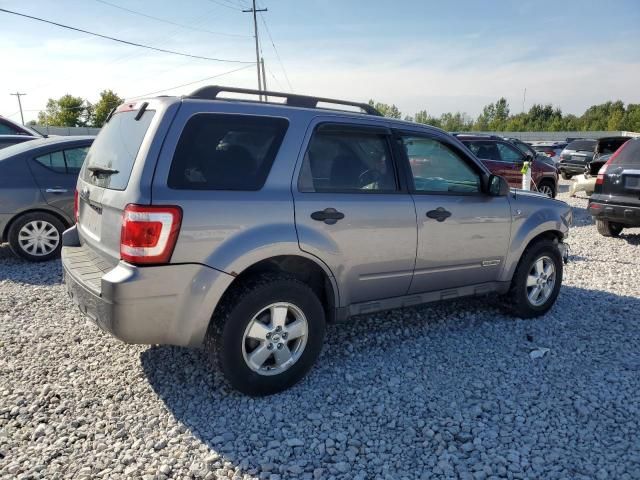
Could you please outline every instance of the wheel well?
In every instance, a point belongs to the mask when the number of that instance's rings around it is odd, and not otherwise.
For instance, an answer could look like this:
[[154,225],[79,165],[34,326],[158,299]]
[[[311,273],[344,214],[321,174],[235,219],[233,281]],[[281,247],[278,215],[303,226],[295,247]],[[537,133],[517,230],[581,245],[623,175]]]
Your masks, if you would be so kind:
[[547,240],[556,242],[560,242],[564,236],[561,232],[554,230],[549,230],[539,234],[535,237],[529,241],[523,252],[530,248],[533,244],[541,240]]
[[325,310],[325,314],[328,322],[333,322],[335,319],[335,311],[336,301],[332,285],[326,273],[317,263],[304,257],[293,255],[283,255],[266,259],[252,265],[239,274],[228,288],[227,292],[249,278],[258,275],[268,272],[281,272],[290,274],[294,276],[311,287],[317,295]]
[[49,214],[59,219],[65,227],[69,228],[71,225],[69,221],[65,217],[59,213],[55,211],[50,210],[41,208],[37,208],[20,212],[10,219],[5,226],[4,230],[0,238],[2,242],[6,242],[8,239],[8,233],[10,229],[12,224],[17,220],[23,216],[27,214],[36,213],[40,212]]

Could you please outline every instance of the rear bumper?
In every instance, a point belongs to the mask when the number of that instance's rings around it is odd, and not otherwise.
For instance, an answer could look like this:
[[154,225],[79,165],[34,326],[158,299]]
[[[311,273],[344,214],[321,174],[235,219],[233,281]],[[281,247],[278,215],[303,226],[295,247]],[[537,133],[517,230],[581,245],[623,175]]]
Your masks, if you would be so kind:
[[605,203],[592,198],[589,203],[588,210],[594,219],[607,220],[625,225],[631,227],[640,226],[640,207],[635,207],[616,204]]
[[220,298],[235,277],[206,266],[195,264],[170,265],[138,267],[122,262],[104,273],[97,271],[90,261],[82,258],[84,246],[68,245],[68,240],[62,250],[62,262],[64,270],[64,279],[69,295],[83,313],[104,331],[127,343],[146,344],[168,344],[184,346],[201,346],[212,314]]
[[579,165],[581,164],[569,164],[560,162],[562,163],[558,163],[557,168],[560,172],[572,174],[572,175],[584,173],[585,169],[585,164]]

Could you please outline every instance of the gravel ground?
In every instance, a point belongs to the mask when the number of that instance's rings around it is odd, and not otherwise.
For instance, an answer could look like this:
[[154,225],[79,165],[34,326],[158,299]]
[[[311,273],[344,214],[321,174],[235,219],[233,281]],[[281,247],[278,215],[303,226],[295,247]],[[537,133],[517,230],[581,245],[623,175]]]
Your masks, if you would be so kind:
[[209,371],[202,352],[179,348],[123,345],[84,321],[64,294],[59,261],[32,265],[13,258],[6,246],[0,247],[0,477],[5,478],[271,478],[399,479],[428,478],[555,478],[640,479],[640,281],[640,229],[625,231],[618,240],[599,237],[587,212],[585,198],[569,200],[575,210],[575,226],[571,233],[572,260],[565,270],[565,281],[555,308],[544,317],[526,321],[509,318],[489,299],[476,299],[362,317],[350,324],[331,326],[319,363],[302,383],[284,393],[263,399],[247,398],[229,390],[217,373]]

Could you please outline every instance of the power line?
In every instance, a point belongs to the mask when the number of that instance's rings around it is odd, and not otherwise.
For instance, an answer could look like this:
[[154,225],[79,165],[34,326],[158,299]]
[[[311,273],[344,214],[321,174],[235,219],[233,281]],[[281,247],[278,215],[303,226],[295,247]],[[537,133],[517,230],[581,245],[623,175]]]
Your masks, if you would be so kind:
[[242,8],[239,8],[235,6],[232,6],[228,4],[218,0],[209,0],[210,2],[227,8],[233,10],[242,12]]
[[154,47],[100,34],[55,22],[37,17],[24,14],[0,8],[0,12],[3,12],[15,15],[53,25],[63,28],[84,33],[128,45],[135,46],[155,51],[204,60],[228,63],[234,63],[253,64],[254,62],[243,61],[239,60],[223,59],[201,56]]
[[251,38],[251,35],[245,35],[229,33],[217,32],[205,29],[197,28],[192,26],[179,23],[169,20],[153,16],[118,5],[112,3],[105,0],[94,0],[100,3],[134,14],[140,16],[164,23],[195,31],[224,36],[244,38]]
[[290,91],[294,91],[292,86],[285,68],[280,56],[279,53],[267,24],[265,19],[263,15],[260,15],[272,45],[277,58],[286,80],[289,87]]
[[188,86],[196,84],[201,82],[206,81],[226,75],[239,71],[252,67],[252,65],[248,65],[232,70],[228,71],[212,76],[204,78],[198,80],[183,84],[155,91],[146,93],[132,97],[127,97],[129,100],[148,96],[153,95],[171,90]]

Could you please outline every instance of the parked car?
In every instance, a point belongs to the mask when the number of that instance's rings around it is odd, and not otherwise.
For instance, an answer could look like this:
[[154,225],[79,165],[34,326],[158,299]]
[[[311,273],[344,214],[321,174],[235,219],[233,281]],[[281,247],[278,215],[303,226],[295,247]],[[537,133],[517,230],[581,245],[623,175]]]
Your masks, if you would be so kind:
[[36,130],[20,124],[11,120],[8,118],[0,116],[0,136],[9,135],[23,135],[37,137],[41,138],[44,136],[36,131]]
[[612,154],[631,137],[623,136],[613,136],[601,138],[597,140],[590,140],[586,139],[576,140],[568,144],[561,154],[561,159],[558,167],[564,179],[569,179],[574,175],[583,173],[587,165],[595,158],[600,155]]
[[536,189],[540,192],[554,198],[557,194],[558,173],[555,167],[551,166],[528,153],[523,153],[509,141],[497,136],[487,135],[457,134],[457,136],[467,148],[471,150],[491,172],[506,178],[510,186],[517,188],[522,188],[522,168],[525,161],[531,162],[532,180]]
[[43,137],[30,136],[26,135],[0,135],[0,150],[13,145],[19,144]]
[[0,150],[0,243],[8,241],[14,253],[30,261],[41,261],[50,259],[60,255],[62,232],[74,223],[74,194],[77,176],[93,137],[57,137],[36,139]]
[[546,156],[552,160],[556,166],[560,162],[560,157],[562,150],[569,144],[566,142],[537,142],[532,145],[532,147],[535,151]]
[[522,153],[536,159],[540,162],[545,163],[555,168],[556,166],[555,162],[551,158],[544,154],[536,151],[531,145],[517,138],[511,137],[503,137],[504,140],[509,141],[513,145],[517,147]]
[[[562,281],[564,246],[572,216],[570,206],[536,193],[511,191],[503,178],[493,174],[455,138],[437,128],[385,118],[367,104],[271,92],[269,98],[283,97],[286,104],[230,99],[229,94],[258,95],[259,91],[219,87],[204,87],[187,96],[149,98],[121,105],[106,123],[91,148],[78,179],[78,223],[63,234],[62,262],[67,289],[80,310],[107,332],[129,343],[204,346],[213,364],[218,364],[231,385],[246,394],[261,395],[280,391],[299,381],[316,360],[322,347],[326,322],[344,321],[350,316],[451,298],[490,293],[507,294],[515,315],[522,318],[545,314],[554,304]],[[363,113],[338,111],[346,106],[360,108]],[[318,108],[319,102],[335,109]]]
[[640,227],[640,138],[635,138],[623,144],[606,162],[600,169],[596,178],[595,189],[589,201],[588,210],[596,222],[598,232],[604,236],[618,236],[624,228]]

